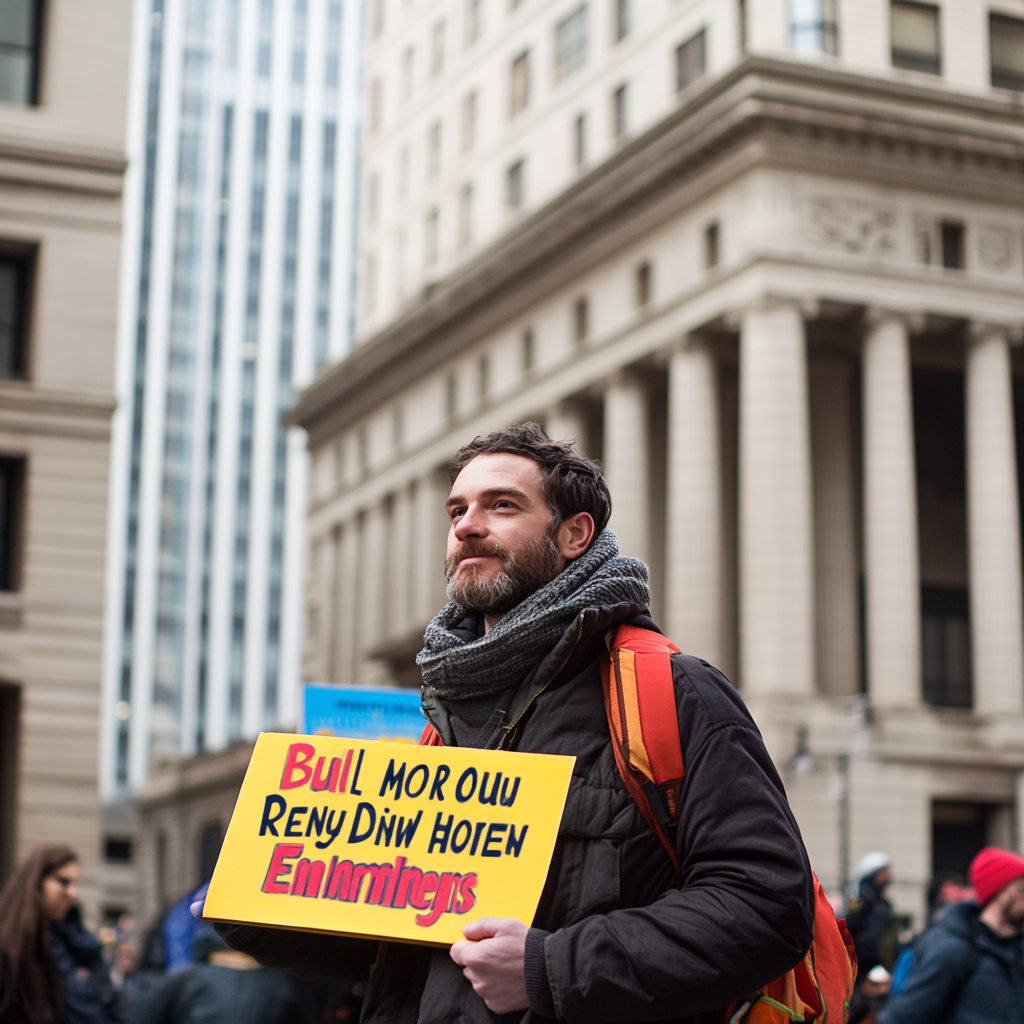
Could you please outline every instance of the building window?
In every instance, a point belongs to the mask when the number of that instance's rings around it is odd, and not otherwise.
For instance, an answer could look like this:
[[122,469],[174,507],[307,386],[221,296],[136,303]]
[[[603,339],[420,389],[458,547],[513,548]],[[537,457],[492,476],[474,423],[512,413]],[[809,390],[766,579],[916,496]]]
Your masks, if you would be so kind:
[[104,840],[104,859],[108,862],[127,864],[132,862],[132,840],[127,838],[107,836]]
[[522,365],[524,374],[528,375],[532,373],[536,365],[536,356],[535,335],[532,328],[528,328],[523,332],[522,339]]
[[942,261],[942,267],[949,269],[963,269],[965,265],[964,227],[962,223],[957,222],[943,221],[940,225],[940,230]]
[[511,116],[514,117],[527,107],[530,97],[529,51],[524,51],[512,62],[511,71]]
[[459,195],[459,210],[458,239],[460,247],[465,247],[469,245],[472,239],[472,223],[473,187],[471,183],[467,183],[461,189]]
[[923,586],[921,593],[922,651],[923,698],[926,702],[934,706],[960,708],[971,708],[972,702],[971,654],[967,588]]
[[366,267],[365,301],[367,314],[371,317],[376,312],[377,298],[377,261],[375,255],[371,254],[367,256]]
[[710,269],[718,265],[720,261],[720,225],[716,220],[706,227],[704,235],[704,261],[706,269]]
[[589,335],[589,303],[587,297],[580,297],[575,304],[573,316],[574,339],[577,345],[581,344],[586,341]]
[[462,108],[462,136],[461,143],[463,152],[469,152],[475,147],[476,137],[477,105],[477,94],[474,90],[464,97]]
[[428,267],[435,266],[439,258],[439,209],[435,207],[428,212],[425,227],[425,262]]
[[476,42],[482,35],[483,24],[482,0],[466,0],[466,29],[465,38],[467,47]]
[[401,86],[401,97],[404,103],[410,100],[413,92],[415,52],[413,47],[409,47],[403,52],[402,61]]
[[369,128],[371,133],[375,133],[380,130],[382,123],[383,93],[383,84],[381,78],[375,78],[370,82],[369,99]]
[[359,430],[357,441],[358,449],[358,462],[360,474],[365,476],[369,469],[369,435],[365,426]]
[[706,31],[702,29],[677,47],[675,52],[676,60],[676,84],[677,92],[681,92],[703,75],[706,68]]
[[14,592],[20,588],[21,534],[24,482],[24,458],[0,458],[0,591]]
[[442,143],[442,124],[439,120],[431,125],[428,134],[428,155],[427,164],[428,176],[432,178],[437,176],[440,170]]
[[939,8],[932,5],[894,0],[891,10],[892,54],[893,67],[933,74],[941,74],[941,54],[939,16]]
[[485,354],[480,357],[478,364],[478,396],[481,402],[485,402],[489,396],[490,390],[490,363],[489,356]]
[[371,39],[378,39],[383,33],[385,25],[385,0],[373,0],[371,11],[370,26],[371,24]]
[[836,55],[838,51],[838,40],[836,6],[836,0],[790,0],[790,45],[794,52],[806,54],[827,54]]
[[26,349],[26,314],[29,273],[27,260],[12,258],[0,258],[0,378],[23,377],[26,373],[27,368]]
[[637,268],[635,278],[635,298],[637,307],[642,309],[650,303],[652,296],[652,267],[650,261],[645,261]]
[[395,448],[399,447],[404,443],[405,428],[404,407],[400,405],[394,407],[392,414],[392,443]]
[[368,195],[367,208],[368,223],[371,225],[376,225],[379,215],[380,179],[378,174],[371,174],[368,181],[367,191]]
[[614,92],[612,96],[612,119],[613,133],[617,142],[625,138],[628,128],[627,112],[628,89],[627,83],[623,83]]
[[586,117],[585,113],[579,113],[575,119],[573,133],[573,153],[575,166],[580,169],[584,164],[586,160]]
[[1017,90],[1024,90],[1024,20],[993,13],[989,17],[990,35],[991,83],[995,87]]
[[432,77],[437,77],[442,73],[444,64],[445,24],[443,20],[435,23],[433,30],[432,37],[431,72]]
[[629,34],[631,29],[631,0],[615,0],[614,7],[614,17],[613,38],[616,43],[620,42],[626,38]]
[[446,415],[449,420],[453,420],[456,416],[458,411],[458,382],[455,374],[451,372],[446,379],[445,398],[445,409]]
[[38,76],[41,5],[40,0],[6,0],[0,7],[0,101],[24,105],[35,105],[38,100]]
[[588,44],[587,4],[583,4],[555,25],[555,80],[559,81],[586,65]]
[[523,204],[525,187],[524,189],[525,160],[519,159],[508,168],[506,178],[507,205],[511,210],[519,210]]

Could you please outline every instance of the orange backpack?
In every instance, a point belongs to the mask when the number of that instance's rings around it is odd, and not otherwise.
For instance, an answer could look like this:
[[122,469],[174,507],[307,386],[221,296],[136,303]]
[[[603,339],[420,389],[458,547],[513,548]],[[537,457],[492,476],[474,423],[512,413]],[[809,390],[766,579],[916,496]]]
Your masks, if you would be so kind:
[[[673,835],[679,820],[681,787],[685,773],[680,740],[671,656],[681,652],[666,636],[637,627],[622,625],[606,636],[611,658],[602,665],[604,697],[616,763],[628,792],[666,850],[678,877],[680,873]],[[813,876],[815,899],[814,938],[805,958],[792,970],[726,1008],[722,1019],[729,1024],[788,1024],[792,1021],[821,1024],[846,1024],[856,975],[856,957],[845,921],[838,921],[817,877]],[[424,745],[441,745],[441,738],[428,722],[419,742]]]

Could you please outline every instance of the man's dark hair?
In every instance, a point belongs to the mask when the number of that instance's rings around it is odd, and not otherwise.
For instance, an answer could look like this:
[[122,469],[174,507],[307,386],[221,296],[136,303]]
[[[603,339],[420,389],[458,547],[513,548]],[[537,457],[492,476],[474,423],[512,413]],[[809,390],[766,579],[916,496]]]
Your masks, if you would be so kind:
[[536,422],[524,422],[474,439],[460,450],[448,466],[449,481],[453,484],[461,470],[477,455],[504,453],[527,457],[540,466],[544,496],[558,524],[581,511],[592,515],[596,528],[595,537],[607,526],[611,512],[611,498],[599,464],[577,451],[573,442],[552,440]]

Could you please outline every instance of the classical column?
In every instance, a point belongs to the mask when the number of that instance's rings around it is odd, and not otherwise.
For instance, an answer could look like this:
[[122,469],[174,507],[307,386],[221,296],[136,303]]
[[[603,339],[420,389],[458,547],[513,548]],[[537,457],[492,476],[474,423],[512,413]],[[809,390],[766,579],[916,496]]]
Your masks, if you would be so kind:
[[722,486],[717,366],[713,355],[704,340],[692,336],[674,350],[669,361],[667,489],[666,493],[666,633],[684,650],[720,666],[723,658],[723,615]]
[[1007,330],[976,323],[971,329],[966,358],[966,450],[969,571],[975,711],[982,714],[1021,713],[1024,709],[1024,625],[1018,492],[1011,366]]
[[870,310],[862,354],[863,423],[864,547],[868,687],[871,703],[878,706],[911,706],[919,703],[921,678],[920,651],[921,641],[918,524],[908,319],[899,314]]
[[859,469],[856,464],[854,369],[853,360],[832,357],[815,359],[809,367],[814,511],[816,640],[816,674],[819,691],[836,697],[858,694],[861,684],[861,645],[858,546],[858,516],[856,482]]
[[566,400],[557,403],[549,410],[545,418],[546,431],[553,440],[564,440],[577,441],[579,449],[584,450],[586,446],[586,425],[577,405],[570,401]]
[[746,695],[811,694],[814,688],[814,637],[812,508],[806,347],[802,312],[795,302],[767,299],[743,312],[740,328],[739,411],[740,681]]
[[641,382],[632,374],[621,372],[609,383],[604,394],[604,470],[612,500],[611,528],[617,534],[622,554],[648,561],[650,554],[650,528],[649,431],[646,393]]

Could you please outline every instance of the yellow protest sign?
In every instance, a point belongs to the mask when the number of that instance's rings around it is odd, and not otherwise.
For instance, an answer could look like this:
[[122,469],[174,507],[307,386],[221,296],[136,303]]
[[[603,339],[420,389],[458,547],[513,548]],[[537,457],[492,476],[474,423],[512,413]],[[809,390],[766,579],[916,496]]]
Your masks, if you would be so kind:
[[514,917],[531,924],[544,885],[575,759],[564,756],[442,747],[414,747],[398,743],[263,733],[258,737],[205,900],[206,919],[447,945],[461,938],[465,923],[483,917]]

